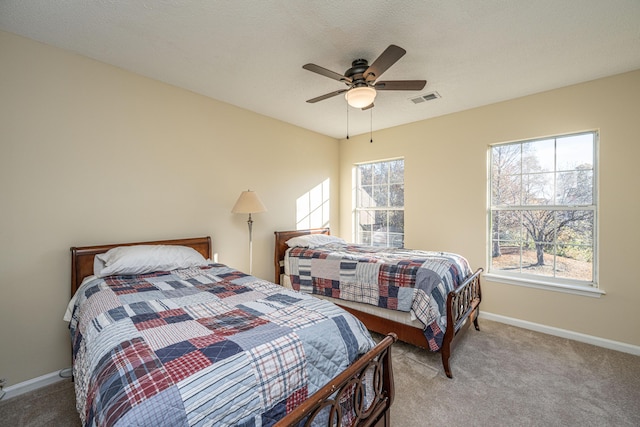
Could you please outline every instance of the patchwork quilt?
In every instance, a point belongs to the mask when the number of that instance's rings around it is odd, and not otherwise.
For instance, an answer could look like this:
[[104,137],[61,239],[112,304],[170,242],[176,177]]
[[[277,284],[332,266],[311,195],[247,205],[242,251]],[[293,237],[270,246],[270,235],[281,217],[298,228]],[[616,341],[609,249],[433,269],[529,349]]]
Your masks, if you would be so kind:
[[388,309],[411,312],[425,325],[424,334],[432,351],[440,350],[446,328],[446,301],[448,293],[459,286],[472,272],[468,262],[464,257],[453,253],[426,251],[336,243],[329,243],[314,248],[302,247],[289,248],[285,256],[285,271],[290,277],[293,288],[304,292],[368,304]]
[[77,408],[85,426],[271,426],[375,345],[365,327],[355,318],[334,304],[247,275],[219,263],[210,266],[133,276],[114,276],[86,281],[78,291],[70,324],[73,352]]

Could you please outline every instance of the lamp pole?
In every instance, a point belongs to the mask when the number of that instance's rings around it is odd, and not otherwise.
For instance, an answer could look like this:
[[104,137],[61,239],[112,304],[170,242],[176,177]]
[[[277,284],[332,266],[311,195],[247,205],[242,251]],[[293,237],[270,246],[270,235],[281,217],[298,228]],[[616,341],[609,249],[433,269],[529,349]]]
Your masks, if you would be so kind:
[[249,251],[249,274],[252,275],[252,229],[253,221],[251,215],[251,213],[249,213],[249,217],[247,223],[248,223],[249,233],[249,244],[250,242]]

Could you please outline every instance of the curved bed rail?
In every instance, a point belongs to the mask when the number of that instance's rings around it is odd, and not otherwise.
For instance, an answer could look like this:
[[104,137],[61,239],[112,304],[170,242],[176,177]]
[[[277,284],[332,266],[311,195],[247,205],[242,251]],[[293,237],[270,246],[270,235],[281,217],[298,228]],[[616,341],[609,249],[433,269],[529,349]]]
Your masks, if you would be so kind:
[[[311,426],[315,418],[321,414],[326,415],[328,409],[328,426],[342,426],[347,415],[343,413],[343,406],[353,408],[354,414],[353,426],[390,426],[390,413],[389,409],[394,399],[394,384],[391,359],[391,345],[398,339],[394,333],[389,333],[384,339],[347,369],[322,388],[312,395],[294,410],[276,423],[274,427],[297,426]],[[364,407],[364,393],[368,372],[372,372],[372,380],[374,394],[373,399],[369,407]]]
[[448,299],[451,303],[448,306],[447,318],[451,320],[454,324],[456,332],[460,329],[462,322],[468,317],[469,313],[477,307],[481,300],[480,277],[483,269],[479,268],[473,275],[466,279],[464,283],[448,294]]

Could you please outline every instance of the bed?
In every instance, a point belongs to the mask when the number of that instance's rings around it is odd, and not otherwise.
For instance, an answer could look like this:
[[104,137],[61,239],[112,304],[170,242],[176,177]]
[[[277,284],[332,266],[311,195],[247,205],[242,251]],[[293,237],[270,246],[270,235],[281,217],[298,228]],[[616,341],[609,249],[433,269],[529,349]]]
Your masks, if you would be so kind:
[[[481,299],[480,276],[482,268],[472,271],[464,258],[454,254],[400,250],[384,250],[388,253],[378,254],[379,248],[366,247],[344,243],[333,239],[316,239],[316,236],[330,236],[329,227],[304,230],[276,231],[274,260],[275,274],[274,282],[287,287],[302,288],[339,305],[359,318],[369,330],[384,334],[394,331],[400,340],[433,351],[440,351],[446,376],[452,378],[450,362],[455,336],[472,322],[479,331],[478,316]],[[311,236],[318,242],[335,243],[324,246],[289,248],[287,241],[304,239]],[[424,267],[432,256],[436,271],[446,269],[435,274]],[[373,270],[374,278],[366,277],[366,269]],[[413,298],[420,297],[420,301],[408,300],[408,294]],[[423,289],[414,291],[411,287]]]
[[390,346],[398,338],[390,333],[376,344],[360,321],[339,307],[235,270],[227,266],[211,262],[211,238],[198,238],[78,247],[71,247],[71,300],[65,318],[70,322],[77,409],[85,426],[165,425],[169,426],[220,425],[268,426],[365,425],[390,426],[389,410],[394,397]]

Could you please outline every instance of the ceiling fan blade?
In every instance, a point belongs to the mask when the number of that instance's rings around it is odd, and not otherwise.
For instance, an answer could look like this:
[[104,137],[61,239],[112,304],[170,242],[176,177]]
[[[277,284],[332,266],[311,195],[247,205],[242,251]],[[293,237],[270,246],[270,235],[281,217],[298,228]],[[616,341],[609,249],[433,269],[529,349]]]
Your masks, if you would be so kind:
[[390,67],[402,57],[407,51],[397,45],[390,45],[369,67],[363,74],[363,76],[368,82],[376,80]]
[[343,75],[327,69],[322,67],[315,64],[310,63],[306,64],[301,67],[307,70],[324,76],[329,78],[347,83],[351,83],[351,79]]
[[374,103],[371,103],[371,104],[367,106],[362,108],[363,112],[364,111],[368,110],[374,107]]
[[322,100],[330,98],[345,92],[349,90],[347,89],[341,89],[318,97],[310,99],[305,102],[310,103],[315,103]]
[[376,90],[422,90],[426,84],[426,80],[400,80],[396,81],[387,81],[377,82],[374,86]]

